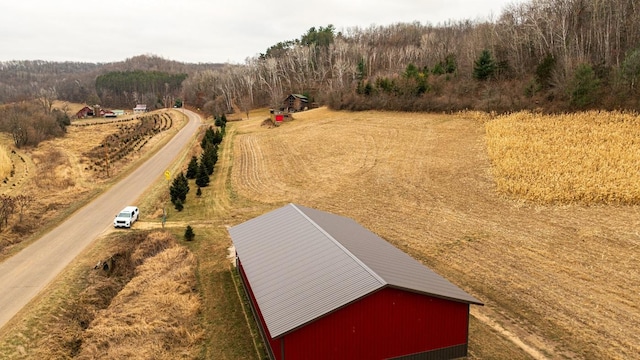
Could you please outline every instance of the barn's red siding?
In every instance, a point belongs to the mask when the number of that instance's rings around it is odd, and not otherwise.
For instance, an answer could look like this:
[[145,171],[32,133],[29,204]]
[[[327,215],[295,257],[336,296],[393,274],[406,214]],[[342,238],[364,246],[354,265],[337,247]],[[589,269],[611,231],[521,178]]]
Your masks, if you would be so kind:
[[385,288],[329,315],[321,318],[283,337],[286,359],[380,359],[417,353],[467,343],[469,304],[449,301],[391,288]]

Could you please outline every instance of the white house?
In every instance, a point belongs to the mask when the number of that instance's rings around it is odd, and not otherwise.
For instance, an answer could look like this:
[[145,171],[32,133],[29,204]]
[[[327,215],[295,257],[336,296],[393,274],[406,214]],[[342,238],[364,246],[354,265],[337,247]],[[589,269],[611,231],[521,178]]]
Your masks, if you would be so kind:
[[133,110],[134,114],[142,113],[147,112],[147,105],[145,104],[137,104],[135,108]]

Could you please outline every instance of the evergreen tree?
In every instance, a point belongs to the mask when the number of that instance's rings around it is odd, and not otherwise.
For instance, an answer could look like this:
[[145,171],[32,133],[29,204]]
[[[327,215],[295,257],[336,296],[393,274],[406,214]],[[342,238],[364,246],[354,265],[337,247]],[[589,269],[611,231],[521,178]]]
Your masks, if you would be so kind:
[[587,64],[581,64],[575,71],[574,76],[569,85],[569,90],[571,97],[571,103],[578,108],[584,108],[592,104],[595,100],[597,91],[599,88],[599,81],[592,67]]
[[482,81],[486,80],[493,76],[496,70],[496,63],[489,51],[485,49],[482,52],[479,58],[475,61],[474,66],[473,75],[475,79]]
[[187,179],[195,179],[197,174],[198,166],[198,161],[196,156],[194,154],[191,159],[187,169],[186,176]]
[[186,200],[186,196],[189,190],[188,180],[182,171],[173,181],[172,185],[170,188],[170,198],[172,203],[177,206],[177,201],[180,201],[180,203],[184,203]]
[[213,143],[213,139],[215,136],[215,134],[212,127],[210,127],[205,130],[205,133],[202,140],[200,144],[202,149],[205,149],[208,143]]
[[200,166],[198,168],[197,172],[197,176],[195,182],[198,187],[204,187],[208,186],[209,182],[209,176],[208,171],[204,162],[200,162]]
[[638,83],[640,83],[640,48],[631,52],[625,57],[624,61],[621,66],[620,72],[623,82],[627,84],[632,91],[636,91],[638,87]]
[[179,212],[181,212],[184,208],[183,201],[182,201],[179,199],[177,199],[174,203],[174,208]]
[[334,35],[335,29],[334,25],[330,24],[326,27],[321,26],[316,30],[315,26],[308,30],[306,34],[301,37],[300,43],[305,46],[309,46],[314,45],[318,47],[327,47],[334,42]]
[[375,90],[371,82],[367,81],[365,85],[364,86],[363,91],[364,95],[366,95],[368,96],[373,94]]
[[[206,148],[207,144],[210,144],[217,145],[221,143],[223,138],[223,132],[219,130],[213,129],[213,127],[210,127],[206,129],[206,130],[200,145],[201,145],[202,150]],[[224,130],[224,127],[221,128]]]
[[432,71],[433,74],[436,75],[443,75],[445,72],[444,66],[442,62],[438,62],[434,67]]
[[360,81],[361,82],[365,79],[366,73],[366,66],[365,59],[363,58],[361,58],[358,63],[357,66],[356,75],[356,79]]
[[218,156],[217,153],[217,149],[218,149],[216,145],[208,144],[201,156],[200,162],[203,163],[207,171],[208,176],[209,175],[213,174],[215,164],[216,164]]
[[428,89],[428,85],[427,81],[428,75],[428,69],[426,68],[421,71],[418,67],[411,63],[406,67],[403,77],[406,79],[404,92],[408,94],[419,95],[425,93]]
[[195,238],[195,234],[191,226],[189,225],[187,225],[184,236],[186,241],[191,241]]
[[417,66],[412,63],[410,63],[406,68],[404,73],[404,77],[409,78],[416,78],[419,76],[420,72]]
[[551,84],[551,80],[556,63],[556,59],[549,53],[543,60],[536,68],[535,74],[535,78],[538,85],[542,88],[548,88]]
[[451,54],[450,54],[446,56],[444,65],[444,69],[447,74],[451,74],[455,72],[457,69],[457,64],[455,55]]

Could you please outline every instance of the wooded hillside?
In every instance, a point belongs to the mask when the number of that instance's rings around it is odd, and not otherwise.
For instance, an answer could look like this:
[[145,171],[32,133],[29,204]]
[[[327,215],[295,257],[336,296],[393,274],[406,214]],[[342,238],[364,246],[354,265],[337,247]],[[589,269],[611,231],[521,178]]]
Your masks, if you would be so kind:
[[377,108],[405,110],[456,110],[468,108],[501,111],[542,108],[551,112],[590,108],[640,108],[637,95],[640,75],[640,5],[632,0],[533,0],[529,2],[509,6],[496,18],[481,22],[463,21],[434,25],[416,22],[365,28],[351,28],[337,33],[332,25],[310,30],[299,39],[280,42],[243,66],[229,66],[217,71],[204,71],[190,77],[184,84],[185,101],[203,107],[208,101],[215,107],[231,110],[233,103],[242,108],[268,105],[276,108],[289,92],[309,95],[313,100],[340,108],[358,109]]
[[[50,93],[53,98],[75,103],[98,104],[107,107],[133,107],[137,101],[148,103],[150,108],[157,103],[162,103],[167,94],[177,98],[181,91],[181,83],[185,76],[201,71],[219,68],[221,64],[187,64],[151,55],[140,55],[120,62],[108,63],[55,62],[41,61],[16,61],[0,62],[0,104],[39,98],[42,91]],[[125,83],[113,81],[116,76],[122,81],[124,77],[113,74],[125,74],[132,75]],[[139,79],[138,84],[130,84],[137,75]],[[165,88],[165,83],[169,84],[169,89]]]

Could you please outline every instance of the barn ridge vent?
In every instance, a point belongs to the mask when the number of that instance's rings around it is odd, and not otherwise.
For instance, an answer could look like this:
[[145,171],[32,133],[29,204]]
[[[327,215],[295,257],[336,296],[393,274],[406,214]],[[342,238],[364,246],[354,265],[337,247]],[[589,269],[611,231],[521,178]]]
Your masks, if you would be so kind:
[[295,209],[314,226],[328,238],[346,254],[349,256],[364,269],[380,282],[381,285],[388,285],[388,283],[350,251],[343,245],[339,242],[330,234],[321,227],[314,221],[310,218],[303,212],[294,204],[288,204]]

